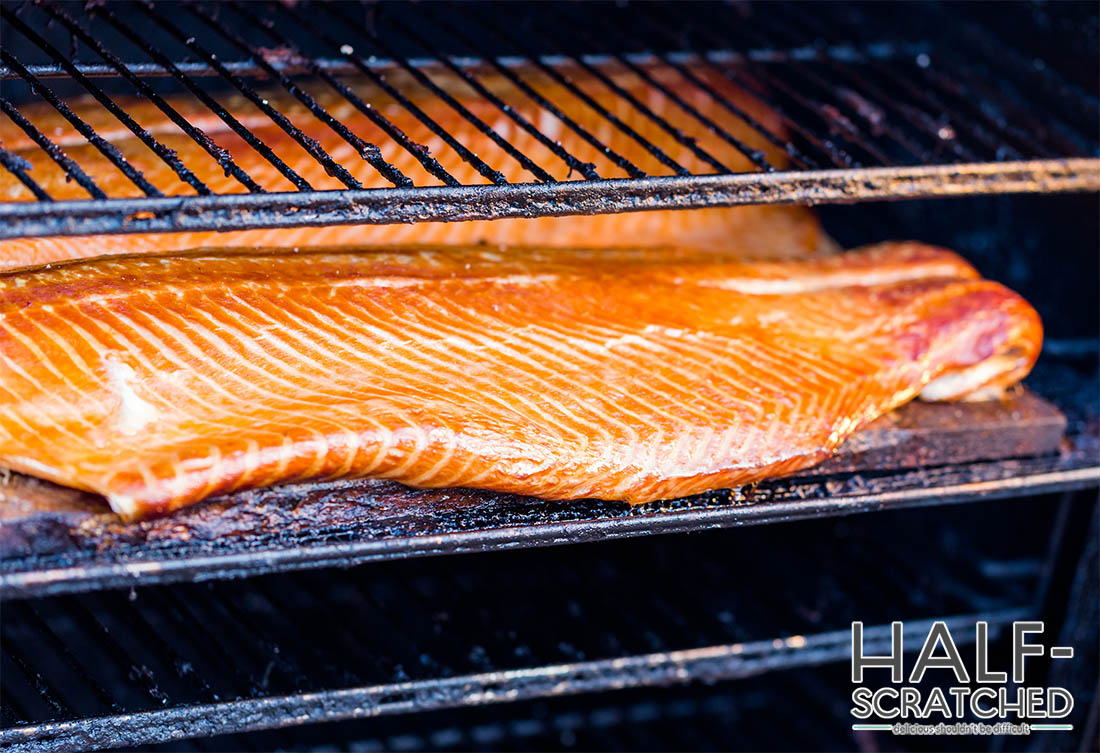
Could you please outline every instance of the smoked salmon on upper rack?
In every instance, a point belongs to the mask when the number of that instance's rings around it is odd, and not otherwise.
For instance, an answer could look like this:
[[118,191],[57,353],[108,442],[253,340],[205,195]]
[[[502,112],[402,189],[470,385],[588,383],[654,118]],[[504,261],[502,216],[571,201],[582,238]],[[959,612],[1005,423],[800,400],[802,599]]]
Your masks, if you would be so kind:
[[[756,258],[780,258],[805,255],[829,246],[812,212],[802,207],[753,206],[589,216],[523,218],[486,221],[201,232],[0,239],[0,270],[116,254],[165,253],[207,247],[351,247],[436,244],[509,246],[600,247],[675,246],[727,251],[733,238],[743,254]],[[517,117],[532,125],[593,172],[587,176],[453,74],[433,69],[429,75],[464,107],[555,180],[632,177],[626,163],[651,176],[676,175],[675,165],[693,174],[754,171],[760,168],[741,148],[691,116],[653,84],[633,73],[607,70],[608,79],[657,116],[675,124],[683,133],[679,141],[638,107],[581,69],[563,71],[607,116],[546,74],[524,69],[521,79],[570,121],[571,125],[499,74],[473,69],[479,80]],[[339,122],[362,141],[378,145],[381,157],[419,186],[442,186],[442,179],[424,164],[430,158],[463,185],[489,184],[489,178],[404,105],[365,80],[348,79],[351,89],[415,145],[407,150],[336,90],[300,84]],[[649,66],[645,73],[712,123],[777,169],[789,165],[790,156],[734,112],[744,112],[762,129],[782,138],[785,125],[779,116],[724,77],[702,66],[691,73],[711,91],[690,85],[669,67]],[[386,78],[427,116],[510,183],[537,182],[536,174],[436,95],[394,72]],[[148,100],[117,97],[117,103],[216,194],[247,192],[247,188]],[[50,106],[39,101],[19,110],[85,171],[109,198],[143,196],[142,191]],[[295,191],[295,184],[196,98],[178,95],[167,100],[187,121],[204,133],[265,191]],[[348,188],[261,110],[240,95],[214,93],[216,99],[316,191]],[[84,97],[68,104],[165,195],[195,195],[195,189],[94,100]],[[266,91],[265,98],[365,188],[387,188],[393,185],[346,140],[286,92]],[[89,194],[12,122],[0,117],[0,145],[32,167],[28,174],[55,199],[87,199]],[[0,170],[0,201],[29,201],[34,197],[10,172]],[[629,131],[659,148],[664,157],[658,157]],[[609,152],[595,147],[584,134],[607,146]]]
[[98,260],[0,275],[0,466],[104,495],[127,520],[161,513],[234,490],[308,479],[366,477],[393,479],[414,487],[474,487],[562,500],[592,497],[638,503],[730,487],[807,468],[824,459],[860,426],[918,395],[945,400],[1012,384],[1027,374],[1041,349],[1041,325],[1033,307],[950,252],[914,243],[890,243],[820,259],[750,263],[699,249],[541,250],[479,248],[352,253],[192,255]]

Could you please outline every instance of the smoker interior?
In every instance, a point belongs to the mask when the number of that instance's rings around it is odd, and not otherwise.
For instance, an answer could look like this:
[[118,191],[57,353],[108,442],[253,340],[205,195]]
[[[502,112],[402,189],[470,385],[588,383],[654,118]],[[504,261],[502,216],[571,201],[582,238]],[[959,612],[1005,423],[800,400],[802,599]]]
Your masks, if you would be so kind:
[[[850,749],[885,744],[913,750],[957,748],[958,739],[854,738],[848,720],[847,627],[856,618],[880,633],[891,619],[906,619],[917,629],[931,619],[948,619],[964,641],[978,614],[996,627],[1021,618],[1041,618],[1078,651],[1075,667],[1047,666],[1038,675],[1072,689],[1077,702],[1073,734],[1000,741],[1005,750],[1074,749],[1089,738],[1095,704],[1096,582],[1096,490],[1090,490],[753,527],[538,549],[389,562],[228,581],[141,587],[4,603],[1,742],[35,739],[56,750],[130,745],[143,750],[160,739],[167,750],[639,749],[652,748]],[[1098,229],[1093,196],[971,199],[825,209],[825,223],[845,242],[918,235],[959,249],[991,276],[1009,280],[1037,305],[1047,325],[1048,350],[1031,385],[1066,411],[1070,434],[1087,440],[1100,426],[1096,280]],[[1045,275],[1045,265],[1075,273]],[[972,739],[968,747],[986,747],[989,739]]]
[[[661,749],[955,749],[959,739],[853,736],[848,713],[847,628],[857,618],[878,632],[891,620],[951,620],[963,637],[979,614],[997,628],[1020,617],[1038,617],[1078,652],[1073,666],[1043,666],[1041,684],[1062,684],[1076,696],[1072,735],[968,741],[970,747],[1046,750],[1096,747],[1097,491],[1091,489],[1023,496],[943,506],[758,526],[565,546],[380,563],[203,583],[138,586],[4,602],[0,631],[0,744],[15,750],[70,750],[127,746],[178,750]],[[1095,5],[906,5],[905,24],[884,4],[790,5],[653,6],[630,26],[611,3],[553,6],[535,22],[515,25],[503,39],[484,24],[521,14],[513,7],[428,6],[454,23],[419,23],[414,5],[363,11],[388,53],[357,37],[352,55],[285,20],[305,6],[266,5],[307,56],[252,57],[185,8],[165,3],[127,7],[127,27],[148,44],[144,58],[97,6],[3,4],[55,45],[56,57],[20,33],[4,34],[3,100],[21,105],[35,98],[12,59],[63,96],[87,92],[72,70],[110,94],[129,91],[108,59],[69,34],[64,15],[131,62],[151,91],[167,94],[185,89],[182,77],[166,74],[156,52],[205,91],[225,92],[232,84],[150,14],[200,32],[197,42],[255,89],[261,62],[304,82],[311,62],[335,75],[426,65],[422,56],[505,54],[504,68],[548,55],[549,66],[577,66],[561,55],[598,52],[581,62],[625,65],[608,52],[657,53],[664,62],[681,63],[700,50],[716,65],[730,49],[752,51],[734,70],[750,70],[763,98],[785,114],[793,174],[824,168],[943,167],[918,195],[1089,188],[1089,181],[1041,183],[994,170],[981,183],[955,164],[1083,157],[1094,181],[1097,130]],[[1030,385],[1066,413],[1073,452],[1089,469],[1100,467],[1096,196],[961,199],[832,207],[821,211],[829,232],[846,246],[889,238],[917,238],[958,249],[986,275],[1019,291],[1039,309],[1048,331],[1044,354]],[[175,199],[110,196],[96,205],[39,200],[0,205],[0,232],[13,236],[60,232],[256,226],[286,223],[285,201],[300,203],[318,223],[353,218],[372,222],[401,219],[396,205],[444,212],[421,188],[356,205],[356,189],[278,194],[245,190],[241,194]],[[590,193],[544,182],[537,190],[497,183],[489,160],[482,192],[450,195],[445,210],[457,217],[478,216],[477,196],[490,196],[501,214],[619,210],[652,195],[672,206],[735,200],[726,174],[685,176],[670,165],[626,177],[655,183],[604,184],[604,173],[575,183]],[[870,171],[843,192],[811,172],[805,181],[751,194],[754,201],[855,199],[904,191],[907,183],[876,184]],[[33,193],[33,175],[0,150],[1,163]],[[254,45],[271,45],[271,35],[244,25],[237,30]],[[595,33],[570,35],[561,15],[584,20]],[[686,113],[673,124],[690,135],[705,126]],[[696,186],[687,200],[670,186]],[[946,465],[917,480],[958,471]]]

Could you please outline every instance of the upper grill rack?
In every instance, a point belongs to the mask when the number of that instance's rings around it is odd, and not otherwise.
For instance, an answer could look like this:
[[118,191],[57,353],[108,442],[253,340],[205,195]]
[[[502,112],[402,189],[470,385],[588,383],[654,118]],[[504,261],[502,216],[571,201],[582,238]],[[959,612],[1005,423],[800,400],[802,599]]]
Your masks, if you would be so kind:
[[[969,21],[963,9],[907,5],[903,18],[892,6],[765,4],[618,5],[599,3],[516,5],[141,2],[78,5],[41,1],[0,4],[4,33],[0,51],[0,189],[0,237],[496,218],[773,202],[820,202],[955,194],[1100,189],[1100,106],[1095,95],[1095,6],[1073,8],[1086,31],[1066,40],[1066,29],[1019,16],[1043,12],[1022,6],[998,15],[1006,31]],[[1010,31],[1023,22],[1036,30],[1026,50]]]

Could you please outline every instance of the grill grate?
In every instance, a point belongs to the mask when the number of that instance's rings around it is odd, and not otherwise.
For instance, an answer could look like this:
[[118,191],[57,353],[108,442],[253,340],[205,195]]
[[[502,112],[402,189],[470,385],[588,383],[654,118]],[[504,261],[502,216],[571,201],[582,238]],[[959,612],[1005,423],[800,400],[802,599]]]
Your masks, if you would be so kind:
[[[1055,27],[1029,41],[932,4],[907,6],[903,25],[891,6],[778,4],[492,4],[196,3],[150,2],[73,5],[43,1],[2,5],[6,32],[0,51],[0,103],[9,122],[0,124],[16,147],[0,153],[0,236],[245,228],[554,215],[739,204],[1100,188],[1099,108],[1091,75],[1097,55],[1095,34],[1059,47],[1049,39],[1067,32]],[[58,143],[57,117],[77,135]],[[50,169],[60,169],[69,183],[43,180]],[[1095,7],[1073,7],[1087,27]]]
[[[890,619],[905,619],[916,635],[925,617],[980,614],[995,627],[1033,613],[1047,544],[1035,531],[1049,529],[1056,513],[1055,499],[996,501],[996,517],[987,509],[954,508],[933,519],[914,511],[843,521],[820,521],[744,534],[718,531],[684,539],[630,541],[570,550],[568,561],[539,550],[381,565],[365,570],[299,573],[235,582],[166,586],[14,602],[3,624],[3,743],[37,745],[46,750],[101,747],[346,718],[698,679],[715,680],[846,659],[853,615],[877,626],[867,636],[888,637]],[[975,618],[955,621],[964,640]]]

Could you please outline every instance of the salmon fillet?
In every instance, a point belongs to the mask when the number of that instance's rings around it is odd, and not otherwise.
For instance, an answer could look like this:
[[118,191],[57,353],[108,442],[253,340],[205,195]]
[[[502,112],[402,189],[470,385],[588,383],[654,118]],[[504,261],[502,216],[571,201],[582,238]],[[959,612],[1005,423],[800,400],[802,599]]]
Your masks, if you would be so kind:
[[[799,257],[827,244],[813,213],[801,207],[754,206],[609,215],[440,223],[103,236],[54,237],[0,240],[0,270],[115,254],[164,253],[206,247],[348,247],[432,244],[585,247],[671,245],[724,250],[734,236],[744,252],[759,258]],[[563,68],[577,86],[626,126],[665,151],[668,158],[695,174],[716,173],[719,169],[692,150],[697,148],[733,172],[757,170],[749,158],[635,73],[608,71],[612,82],[683,131],[690,144],[677,143],[663,128],[589,73]],[[780,117],[722,77],[703,67],[693,71],[724,103],[664,67],[645,68],[654,81],[674,91],[686,104],[782,169],[790,157],[731,111],[739,109],[782,138],[784,130]],[[670,175],[676,172],[612,122],[545,74],[525,69],[521,78],[577,125],[650,176]],[[625,168],[499,74],[474,69],[481,82],[516,113],[604,178],[629,178]],[[534,182],[537,177],[438,97],[395,73],[386,76],[432,119],[510,182]],[[585,177],[455,75],[434,69],[431,77],[472,113],[558,180],[577,180]],[[215,193],[243,193],[247,189],[148,100],[119,97],[120,106],[167,147]],[[143,193],[49,105],[37,102],[20,111],[78,163],[109,197],[140,197]],[[400,103],[364,80],[347,81],[359,96],[429,154],[463,185],[488,184],[489,180]],[[176,173],[99,104],[85,96],[69,104],[155,186],[170,196],[195,193]],[[266,191],[294,191],[296,186],[195,98],[177,96],[169,101],[188,122],[202,130]],[[347,188],[245,97],[219,94],[215,97],[317,191]],[[419,160],[334,90],[303,85],[338,120],[365,141],[379,145],[382,158],[423,187],[443,184]],[[264,96],[367,189],[392,186],[336,132],[285,92],[268,91]],[[32,165],[30,175],[56,199],[86,199],[90,196],[13,123],[0,118],[0,145]],[[5,201],[28,201],[34,197],[12,174],[0,170],[0,196]]]
[[107,259],[0,275],[0,386],[0,465],[102,495],[127,520],[164,512],[233,490],[307,479],[365,477],[393,479],[415,487],[474,487],[559,500],[593,497],[639,503],[739,485],[809,467],[829,456],[855,429],[918,395],[955,400],[977,389],[1013,384],[1029,371],[1041,347],[1041,326],[1036,312],[1018,295],[986,279],[949,250],[896,242],[815,260],[749,263],[699,250],[516,250],[504,256],[483,248],[352,253],[217,255]]

